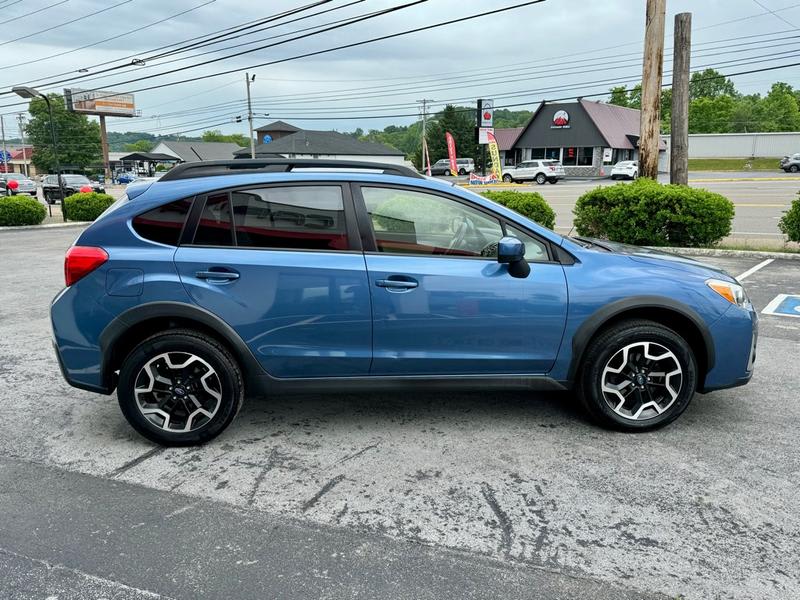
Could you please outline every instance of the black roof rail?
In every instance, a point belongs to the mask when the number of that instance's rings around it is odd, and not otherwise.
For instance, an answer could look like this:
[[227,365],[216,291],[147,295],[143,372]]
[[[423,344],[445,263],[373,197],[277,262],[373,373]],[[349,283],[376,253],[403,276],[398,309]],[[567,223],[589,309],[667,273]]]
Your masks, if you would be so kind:
[[417,178],[425,178],[420,174],[411,168],[401,165],[355,161],[314,159],[239,159],[185,163],[175,166],[161,177],[159,181],[171,181],[203,177],[218,176],[238,174],[249,174],[275,172],[290,172],[296,169],[330,169],[379,171],[387,175],[394,175]]

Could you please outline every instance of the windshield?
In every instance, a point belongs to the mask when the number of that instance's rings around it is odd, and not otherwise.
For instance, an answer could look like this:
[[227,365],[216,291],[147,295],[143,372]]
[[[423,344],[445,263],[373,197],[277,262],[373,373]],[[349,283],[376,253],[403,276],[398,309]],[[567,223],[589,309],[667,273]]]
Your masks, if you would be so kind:
[[63,177],[65,182],[70,183],[76,183],[81,184],[85,183],[87,184],[91,183],[87,177],[80,175],[64,175]]

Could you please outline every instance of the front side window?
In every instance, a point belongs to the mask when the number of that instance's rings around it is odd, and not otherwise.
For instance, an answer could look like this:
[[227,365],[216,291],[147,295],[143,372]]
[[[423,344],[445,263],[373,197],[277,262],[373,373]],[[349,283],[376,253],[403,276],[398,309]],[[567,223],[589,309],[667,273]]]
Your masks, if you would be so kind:
[[348,250],[349,246],[344,211],[344,206],[341,188],[337,186],[299,186],[295,187],[274,187],[231,192],[231,202],[237,246],[256,248],[322,250]]
[[524,243],[526,248],[525,259],[530,262],[537,262],[548,261],[549,259],[545,244],[526,233],[510,225],[506,225],[506,236],[515,237]]
[[192,203],[188,198],[167,204],[142,214],[133,219],[133,228],[140,236],[151,241],[169,245],[177,246],[182,229]]
[[363,187],[362,192],[374,231],[377,247],[380,252],[436,256],[479,257],[492,258],[497,256],[497,243],[503,236],[502,228],[498,220],[455,200],[425,193],[401,189]]

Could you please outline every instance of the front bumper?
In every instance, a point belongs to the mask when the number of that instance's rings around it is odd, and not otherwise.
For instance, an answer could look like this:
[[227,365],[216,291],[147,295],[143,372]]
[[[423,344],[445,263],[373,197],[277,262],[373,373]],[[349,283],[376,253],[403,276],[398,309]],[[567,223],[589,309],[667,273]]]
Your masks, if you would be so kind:
[[710,329],[714,341],[716,358],[715,366],[708,372],[700,391],[702,393],[742,386],[748,383],[752,378],[757,355],[758,337],[758,314],[753,310],[744,310],[733,305]]

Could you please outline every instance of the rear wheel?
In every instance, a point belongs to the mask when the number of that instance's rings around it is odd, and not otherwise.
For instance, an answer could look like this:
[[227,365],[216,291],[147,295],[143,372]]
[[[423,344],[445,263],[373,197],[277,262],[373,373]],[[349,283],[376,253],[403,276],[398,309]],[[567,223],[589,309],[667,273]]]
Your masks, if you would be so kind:
[[458,171],[459,175],[463,176],[467,174],[467,173],[466,169],[462,168]]
[[512,183],[513,181],[513,177],[509,174],[505,174],[503,177],[503,181],[507,183]]
[[592,341],[586,351],[578,379],[578,393],[590,416],[602,426],[628,432],[647,431],[661,427],[677,419],[688,406],[695,392],[697,384],[697,363],[689,344],[674,331],[654,322],[642,320],[631,320],[614,325]]
[[175,330],[157,334],[145,340],[133,349],[124,362],[120,371],[117,394],[121,409],[129,424],[143,436],[157,443],[168,446],[184,446],[204,443],[219,435],[232,421],[241,407],[244,397],[244,387],[241,371],[230,353],[213,338],[192,330]]
[[540,185],[544,185],[547,181],[547,177],[542,173],[539,173],[535,178],[536,183]]

